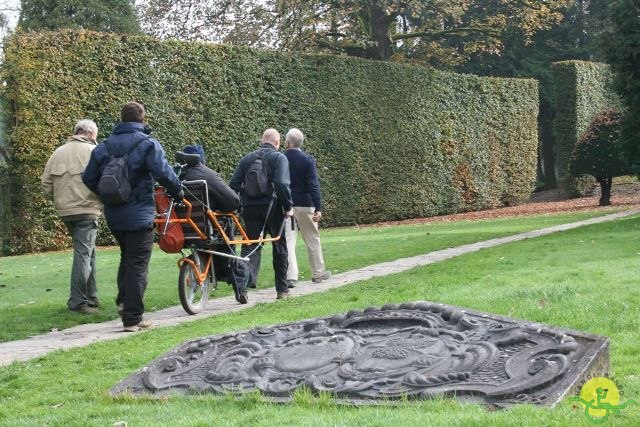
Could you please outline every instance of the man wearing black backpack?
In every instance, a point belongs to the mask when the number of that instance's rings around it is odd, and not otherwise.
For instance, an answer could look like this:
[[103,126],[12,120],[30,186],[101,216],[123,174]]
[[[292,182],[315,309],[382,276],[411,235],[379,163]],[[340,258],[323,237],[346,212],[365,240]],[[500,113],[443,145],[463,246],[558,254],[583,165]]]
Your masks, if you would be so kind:
[[[267,129],[262,136],[260,148],[248,154],[241,159],[230,181],[230,187],[240,194],[241,211],[246,233],[250,239],[259,239],[263,233],[275,237],[280,235],[280,239],[273,242],[273,266],[275,274],[275,286],[278,299],[288,298],[289,294],[286,278],[288,266],[286,240],[284,236],[283,225],[286,217],[291,217],[293,213],[292,206],[288,161],[284,154],[278,151],[280,144],[280,134],[274,129]],[[248,284],[256,282],[260,267],[261,247],[255,245],[242,245],[241,256],[249,256],[250,260],[247,277],[238,280],[238,291],[245,291]]]
[[121,122],[116,125],[108,139],[93,150],[88,164],[82,176],[84,184],[100,197],[104,205],[104,213],[109,227],[120,247],[121,255],[117,278],[118,286],[118,294],[116,300],[125,331],[132,332],[151,327],[152,323],[143,319],[144,308],[143,299],[147,284],[148,265],[153,245],[153,222],[155,215],[153,192],[154,179],[166,188],[168,192],[176,198],[181,199],[183,195],[180,181],[168,163],[164,151],[159,142],[149,136],[150,130],[144,124],[145,108],[137,102],[129,102],[121,109]]

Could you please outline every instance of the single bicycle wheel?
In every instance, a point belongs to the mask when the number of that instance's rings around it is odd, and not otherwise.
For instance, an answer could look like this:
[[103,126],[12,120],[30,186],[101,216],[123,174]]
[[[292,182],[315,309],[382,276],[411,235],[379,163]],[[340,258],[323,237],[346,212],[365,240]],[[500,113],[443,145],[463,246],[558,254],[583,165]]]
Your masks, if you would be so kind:
[[[191,263],[183,262],[180,269],[178,284],[178,288],[181,304],[185,311],[192,315],[197,314],[203,310],[209,297],[209,287],[211,282],[210,275],[206,277],[202,284],[198,284],[196,274]],[[201,257],[194,253],[187,257],[194,262],[200,271],[202,268]]]

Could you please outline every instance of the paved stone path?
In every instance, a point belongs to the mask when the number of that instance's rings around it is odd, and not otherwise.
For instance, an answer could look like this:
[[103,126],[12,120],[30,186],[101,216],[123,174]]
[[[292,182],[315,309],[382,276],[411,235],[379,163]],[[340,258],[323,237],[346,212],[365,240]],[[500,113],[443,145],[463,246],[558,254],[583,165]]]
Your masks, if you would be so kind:
[[[398,273],[414,268],[427,265],[454,257],[503,244],[546,235],[579,227],[613,220],[640,213],[640,207],[631,210],[576,222],[558,225],[546,228],[436,251],[421,255],[373,265],[334,275],[330,279],[318,284],[313,284],[309,281],[299,282],[293,292],[293,297],[320,292],[376,277]],[[123,332],[120,319],[97,324],[86,324],[17,341],[0,343],[0,366],[4,366],[16,361],[23,361],[42,356],[56,350],[85,346],[94,342],[119,339],[132,334]],[[219,314],[243,310],[260,303],[275,303],[275,291],[271,288],[249,292],[249,304],[239,305],[232,296],[210,300],[205,310],[200,314],[193,316],[186,314],[180,305],[153,312],[145,313],[145,318],[152,320],[158,326],[170,326],[192,321]]]

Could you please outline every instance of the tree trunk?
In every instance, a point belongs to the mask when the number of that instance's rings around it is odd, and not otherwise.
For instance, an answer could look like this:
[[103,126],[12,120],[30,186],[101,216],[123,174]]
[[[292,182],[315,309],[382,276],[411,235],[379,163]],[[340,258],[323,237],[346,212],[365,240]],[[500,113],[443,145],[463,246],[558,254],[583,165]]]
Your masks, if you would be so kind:
[[611,195],[612,177],[608,176],[606,177],[598,177],[597,180],[599,182],[601,189],[601,194],[599,202],[599,206],[607,206],[611,205],[610,199]]
[[540,97],[540,111],[538,117],[538,123],[540,150],[540,158],[542,165],[542,171],[544,178],[544,190],[555,189],[557,185],[555,173],[555,153],[553,129],[553,122],[554,112],[551,103],[543,97],[541,92]]
[[366,17],[367,22],[363,24],[368,26],[370,38],[376,43],[376,46],[368,49],[368,59],[372,59],[385,61],[391,58],[393,54],[393,48],[390,36],[390,24],[394,22],[394,18],[386,14],[384,10],[377,4],[370,4],[368,7],[368,13]]

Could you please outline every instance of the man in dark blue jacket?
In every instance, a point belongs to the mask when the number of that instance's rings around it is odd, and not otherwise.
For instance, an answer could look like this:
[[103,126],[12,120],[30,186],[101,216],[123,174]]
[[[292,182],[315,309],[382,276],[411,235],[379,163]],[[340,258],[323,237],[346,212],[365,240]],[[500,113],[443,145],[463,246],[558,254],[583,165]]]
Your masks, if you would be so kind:
[[153,196],[154,179],[164,186],[170,194],[179,199],[183,194],[180,181],[168,163],[164,151],[159,142],[149,136],[150,130],[144,124],[145,111],[143,106],[136,102],[129,102],[123,106],[121,113],[121,122],[116,125],[108,139],[93,150],[88,164],[82,176],[83,181],[88,188],[98,195],[98,183],[106,165],[110,158],[109,152],[116,156],[122,156],[134,147],[128,156],[127,163],[132,191],[130,200],[119,206],[104,206],[104,212],[107,223],[120,247],[121,255],[118,273],[118,294],[116,300],[125,331],[131,332],[151,327],[151,322],[143,319],[144,308],[143,299],[147,284],[148,265],[153,245],[153,222],[155,215],[155,206]]
[[[279,240],[273,242],[273,266],[275,273],[275,286],[278,300],[289,296],[286,278],[288,266],[286,241],[283,230],[284,218],[293,215],[291,197],[288,161],[284,154],[278,151],[280,144],[280,134],[274,129],[267,129],[262,136],[260,148],[248,154],[241,159],[230,181],[230,187],[240,194],[240,199],[242,216],[245,223],[245,230],[250,240],[258,239],[264,226],[264,231],[274,237],[281,235]],[[261,156],[271,185],[273,190],[273,194],[255,197],[251,197],[244,191],[244,184],[247,173],[257,156]],[[243,257],[250,255],[250,262],[247,277],[238,280],[238,292],[244,292],[249,283],[255,283],[259,272],[261,255],[261,248],[254,245],[242,245],[241,253]]]
[[291,128],[285,138],[287,149],[285,153],[289,163],[294,218],[289,219],[285,226],[288,249],[288,264],[287,280],[290,288],[298,279],[298,268],[295,250],[297,235],[296,229],[290,222],[295,220],[302,235],[307,249],[308,258],[311,269],[311,279],[314,284],[330,278],[330,271],[325,269],[318,227],[322,212],[320,186],[317,174],[316,159],[301,150],[304,139],[303,133],[298,128]]

